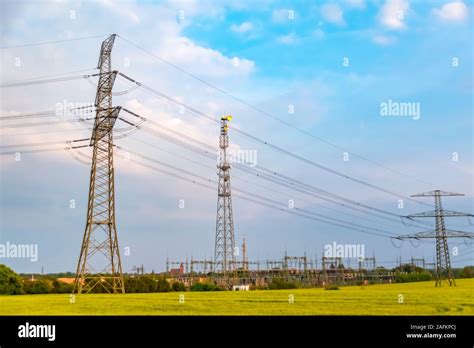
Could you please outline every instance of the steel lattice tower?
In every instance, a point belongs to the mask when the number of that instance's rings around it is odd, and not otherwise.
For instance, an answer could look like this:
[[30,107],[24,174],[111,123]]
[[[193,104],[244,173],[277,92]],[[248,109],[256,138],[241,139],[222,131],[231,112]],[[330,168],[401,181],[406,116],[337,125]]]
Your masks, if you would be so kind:
[[446,217],[451,217],[474,216],[474,215],[442,209],[441,196],[465,196],[462,194],[437,190],[413,195],[412,197],[435,197],[435,210],[432,211],[414,214],[407,216],[410,219],[416,218],[435,217],[436,230],[432,231],[421,232],[410,235],[405,235],[397,237],[397,239],[415,239],[436,238],[436,268],[435,272],[436,278],[436,286],[441,286],[443,280],[446,280],[450,286],[456,286],[455,281],[452,273],[450,257],[448,245],[448,238],[474,238],[474,234],[467,232],[450,230],[446,229],[444,219]]
[[244,234],[243,238],[242,249],[242,267],[243,271],[247,271],[249,270],[248,268],[249,262],[248,264],[247,248],[245,236]]
[[219,153],[218,175],[218,194],[217,207],[216,230],[215,242],[214,269],[217,272],[222,272],[224,277],[235,270],[235,257],[234,253],[235,245],[233,217],[231,193],[230,174],[230,165],[228,161],[228,148],[229,144],[228,129],[228,123],[232,118],[232,116],[223,116],[221,120],[219,144],[220,149]]
[[114,173],[113,156],[113,128],[121,107],[112,107],[112,90],[117,72],[111,70],[111,53],[116,35],[114,34],[102,42],[98,68],[100,72],[95,103],[96,115],[90,145],[93,149],[88,200],[87,221],[77,267],[74,293],[90,292],[97,286],[110,293],[125,292],[116,226],[115,215]]

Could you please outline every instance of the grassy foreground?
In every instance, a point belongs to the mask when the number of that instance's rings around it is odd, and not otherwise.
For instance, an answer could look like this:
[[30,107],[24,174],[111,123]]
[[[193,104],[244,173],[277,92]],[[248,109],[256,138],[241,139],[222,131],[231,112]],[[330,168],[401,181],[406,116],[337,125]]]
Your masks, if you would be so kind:
[[[24,295],[0,296],[0,315],[474,315],[474,279],[456,280],[457,287],[449,287],[435,288],[433,281],[426,282],[343,287],[339,290],[309,289],[257,291],[243,292],[184,292],[184,303],[179,303],[179,292],[169,293],[131,294],[117,295],[94,294],[75,296],[75,303],[70,303],[70,294]],[[292,294],[295,302],[290,304],[289,298]],[[400,295],[403,295],[403,303],[399,303]]]

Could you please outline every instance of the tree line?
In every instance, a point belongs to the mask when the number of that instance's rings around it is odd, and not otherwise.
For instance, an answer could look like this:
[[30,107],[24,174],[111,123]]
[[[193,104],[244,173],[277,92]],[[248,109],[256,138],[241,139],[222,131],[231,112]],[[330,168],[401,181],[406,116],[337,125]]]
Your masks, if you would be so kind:
[[[59,275],[66,275],[70,278],[75,274],[69,273],[39,276],[34,280],[19,275],[6,265],[0,264],[0,294],[34,294],[63,293],[72,293],[73,289],[73,285],[58,281]],[[196,283],[187,288],[183,283],[177,281],[169,282],[164,275],[149,274],[151,275],[124,275],[125,292],[130,293],[142,293],[165,292],[178,291],[176,292],[191,291],[214,291],[225,290],[212,282]],[[421,268],[408,265],[403,265],[394,269],[395,273],[395,282],[404,282],[425,281],[433,279],[432,274]],[[284,279],[276,278],[266,285],[261,287],[250,287],[254,289],[290,289],[304,286],[294,281],[288,281]],[[454,278],[472,278],[474,275],[474,266],[467,266],[461,269],[453,269]],[[105,289],[97,287],[91,292],[98,293],[104,293]]]
[[[0,294],[9,294],[13,295],[22,294],[37,294],[60,293],[73,293],[73,285],[58,281],[58,275],[75,276],[71,273],[39,276],[34,280],[19,275],[6,265],[0,264]],[[124,275],[124,285],[127,293],[139,293],[170,292],[172,291],[181,292],[188,290],[193,291],[214,291],[222,289],[211,283],[197,283],[188,288],[182,283],[177,281],[169,282],[164,275],[158,275],[153,274],[149,275]],[[103,293],[107,291],[101,287],[97,287],[91,292],[96,293]]]

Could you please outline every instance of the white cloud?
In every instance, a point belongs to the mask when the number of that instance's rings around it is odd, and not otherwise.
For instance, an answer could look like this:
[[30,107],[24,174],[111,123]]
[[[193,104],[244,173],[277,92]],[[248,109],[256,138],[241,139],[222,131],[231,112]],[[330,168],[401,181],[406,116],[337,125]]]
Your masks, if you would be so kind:
[[254,69],[255,64],[252,60],[238,58],[238,67],[235,66],[235,58],[227,57],[218,51],[200,46],[196,44],[190,39],[186,37],[180,36],[168,40],[164,40],[162,44],[163,48],[159,55],[166,60],[170,61],[186,70],[191,71],[198,69],[201,76],[217,78],[221,78],[231,76],[245,76],[250,74]]
[[407,13],[410,7],[408,0],[387,0],[380,10],[379,19],[380,23],[389,29],[394,30],[401,30],[406,28],[406,25],[404,21]]
[[232,7],[231,3],[218,2],[210,0],[168,0],[164,2],[164,7],[169,10],[170,9],[174,10],[177,15],[179,11],[183,11],[184,17],[187,19],[200,16],[216,19],[224,19],[225,17],[226,6]]
[[278,37],[277,41],[282,44],[289,45],[294,44],[297,42],[297,38],[295,34],[293,33],[292,33]]
[[122,2],[115,2],[111,0],[100,0],[99,3],[118,14],[130,20],[135,24],[137,24],[141,21],[138,15]]
[[345,2],[348,7],[360,9],[364,9],[366,5],[365,2],[365,0],[345,0]]
[[468,18],[468,7],[461,1],[455,1],[443,5],[440,9],[434,8],[432,12],[435,16],[444,21],[457,22],[462,22]]
[[245,33],[253,29],[254,28],[252,23],[250,22],[244,22],[239,25],[234,24],[229,28],[233,31],[239,33]]
[[395,42],[395,38],[393,37],[382,35],[377,35],[373,37],[373,42],[379,45],[389,45]]
[[321,13],[325,20],[331,23],[341,25],[345,24],[343,16],[343,12],[340,6],[336,4],[327,4],[323,5],[321,9]]
[[290,9],[277,9],[273,11],[272,16],[272,20],[277,23],[283,23],[291,19],[292,16],[294,19],[295,13],[295,11]]

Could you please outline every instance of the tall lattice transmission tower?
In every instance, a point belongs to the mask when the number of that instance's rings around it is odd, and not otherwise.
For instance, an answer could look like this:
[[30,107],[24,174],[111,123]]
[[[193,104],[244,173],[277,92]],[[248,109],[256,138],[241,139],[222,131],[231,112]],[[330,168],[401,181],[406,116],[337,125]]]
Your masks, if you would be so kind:
[[435,219],[436,229],[432,231],[428,231],[395,237],[400,240],[407,239],[436,239],[436,266],[435,273],[436,281],[435,286],[441,286],[444,279],[450,286],[456,286],[451,267],[450,255],[448,245],[448,238],[474,238],[474,234],[467,232],[451,230],[446,229],[444,217],[460,217],[464,216],[473,217],[474,215],[465,213],[442,209],[441,196],[465,196],[462,194],[436,190],[433,191],[412,195],[412,197],[435,197],[435,210],[431,211],[414,214],[407,216],[408,219],[434,217]]
[[248,271],[248,261],[247,250],[247,246],[246,242],[245,235],[243,236],[242,251],[242,270],[244,271]]
[[232,120],[232,116],[223,116],[221,119],[219,144],[218,169],[218,192],[217,207],[216,230],[215,240],[214,269],[216,272],[220,272],[225,276],[234,271],[236,262],[234,253],[235,245],[233,217],[231,193],[230,172],[231,167],[229,163],[228,152],[229,141],[228,132],[228,123]]
[[98,287],[110,293],[125,292],[115,218],[114,166],[113,161],[113,128],[121,108],[112,106],[112,91],[117,71],[112,71],[111,64],[111,54],[116,35],[114,34],[102,42],[98,67],[100,71],[95,103],[96,111],[95,121],[90,143],[93,149],[88,200],[87,221],[77,267],[74,291],[78,293],[89,292]]

